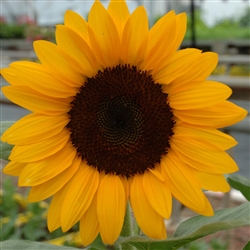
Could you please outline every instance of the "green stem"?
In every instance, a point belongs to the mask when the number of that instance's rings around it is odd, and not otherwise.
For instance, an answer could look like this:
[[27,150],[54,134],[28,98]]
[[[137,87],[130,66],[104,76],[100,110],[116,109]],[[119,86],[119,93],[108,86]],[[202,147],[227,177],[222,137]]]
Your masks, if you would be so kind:
[[133,235],[140,235],[141,231],[139,226],[136,220],[134,220],[133,233]]
[[[125,237],[129,237],[133,235],[132,227],[132,223],[131,208],[129,202],[127,204],[125,218],[124,217],[124,222],[122,230],[120,236]],[[121,250],[133,250],[134,248],[128,244],[124,245],[121,245]]]
[[124,237],[128,237],[132,235],[132,223],[131,212],[131,208],[129,202],[127,204],[125,216],[124,221],[123,227],[121,232],[120,236]]

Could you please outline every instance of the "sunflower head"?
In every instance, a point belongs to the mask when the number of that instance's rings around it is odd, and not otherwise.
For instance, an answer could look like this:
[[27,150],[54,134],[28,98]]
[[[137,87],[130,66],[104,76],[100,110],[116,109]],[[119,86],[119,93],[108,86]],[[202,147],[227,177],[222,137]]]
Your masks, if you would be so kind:
[[48,214],[48,226],[51,231],[61,227],[65,232],[79,221],[81,237],[84,245],[88,245],[100,234],[104,243],[113,244],[119,236],[123,226],[126,203],[130,202],[135,218],[144,234],[155,239],[166,239],[166,231],[164,220],[171,216],[172,195],[186,206],[198,213],[205,215],[213,215],[213,210],[202,189],[227,192],[230,188],[222,174],[238,171],[234,160],[224,151],[237,144],[235,140],[217,129],[239,122],[246,116],[246,111],[226,100],[231,94],[231,89],[222,83],[206,80],[217,64],[218,56],[211,52],[204,53],[196,49],[177,50],[185,34],[186,28],[186,14],[177,15],[172,11],[164,16],[149,30],[145,7],[139,7],[131,14],[124,0],[111,0],[106,10],[99,0],[94,2],[87,21],[73,11],[66,11],[64,24],[56,27],[56,43],[37,40],[34,44],[34,49],[41,63],[23,62],[14,62],[7,68],[2,69],[2,76],[12,85],[1,88],[8,99],[32,112],[18,121],[3,134],[2,141],[15,145],[9,158],[10,162],[4,169],[5,173],[19,177],[19,186],[30,186],[29,200],[34,202],[53,196]]

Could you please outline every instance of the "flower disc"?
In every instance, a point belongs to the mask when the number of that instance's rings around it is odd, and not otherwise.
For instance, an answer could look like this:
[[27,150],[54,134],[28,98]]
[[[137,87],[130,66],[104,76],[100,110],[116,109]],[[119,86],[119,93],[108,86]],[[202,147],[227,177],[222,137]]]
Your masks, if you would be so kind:
[[126,65],[118,66],[111,68],[107,68],[102,71],[99,71],[97,75],[87,80],[73,100],[70,112],[70,120],[68,127],[71,132],[71,139],[73,144],[76,148],[79,155],[86,160],[89,165],[97,168],[99,172],[103,171],[107,174],[111,173],[128,177],[138,174],[144,173],[147,169],[155,167],[156,163],[160,163],[161,157],[167,153],[170,138],[173,134],[172,130],[174,123],[172,119],[173,115],[167,101],[167,94],[162,92],[161,86],[153,81],[152,76],[145,72],[138,71],[135,66],[131,67]]

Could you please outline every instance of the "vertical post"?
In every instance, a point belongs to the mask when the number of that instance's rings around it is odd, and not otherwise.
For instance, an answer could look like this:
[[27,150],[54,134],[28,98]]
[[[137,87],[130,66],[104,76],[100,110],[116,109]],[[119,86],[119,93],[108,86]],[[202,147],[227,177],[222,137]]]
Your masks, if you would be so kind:
[[154,24],[154,4],[157,4],[152,2],[154,1],[152,0],[150,0],[149,3],[149,25],[151,28]]
[[172,202],[173,202],[172,207],[172,213],[171,217],[172,221],[171,224],[175,226],[176,226],[180,223],[181,219],[180,217],[181,215],[181,203],[175,199],[173,199]]
[[195,23],[195,7],[194,0],[191,0],[191,5],[190,9],[191,15],[191,27],[190,25],[191,29],[191,46],[192,48],[196,48],[196,38]]
[[165,9],[165,13],[167,13],[172,9],[171,5],[171,1],[168,1],[166,0]]

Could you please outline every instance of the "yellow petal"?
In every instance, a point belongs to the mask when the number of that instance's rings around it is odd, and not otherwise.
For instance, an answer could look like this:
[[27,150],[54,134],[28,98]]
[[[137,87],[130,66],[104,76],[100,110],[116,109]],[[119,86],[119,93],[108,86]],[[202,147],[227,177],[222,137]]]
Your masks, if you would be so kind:
[[165,178],[174,197],[180,201],[183,204],[193,210],[199,211],[203,214],[207,212],[205,209],[206,207],[203,193],[200,187],[198,180],[193,175],[191,170],[182,162],[179,159],[173,152],[172,150],[169,150],[168,154],[162,158],[161,163],[166,174],[164,177]]
[[[153,71],[152,70],[152,74],[154,77],[154,81],[158,83],[164,84],[168,84],[170,83],[177,78],[186,73],[190,70],[192,64],[196,61],[197,61],[200,55],[201,51],[197,49],[184,49],[170,55],[166,57],[160,61],[159,66],[155,67]],[[183,82],[177,82],[179,83],[174,85],[178,85]]]
[[156,164],[155,168],[153,169],[148,169],[156,178],[162,182],[165,182],[165,180],[162,175],[161,172],[161,166],[160,164]]
[[214,128],[198,126],[185,123],[180,123],[174,127],[174,134],[177,135],[183,135],[195,137],[196,137],[196,139],[202,138],[200,139],[208,141],[211,143],[215,144],[215,145],[223,150],[226,150],[236,145],[237,145],[237,143],[234,138],[229,135],[222,132]]
[[220,191],[221,192],[228,192],[230,189],[230,187],[226,180],[224,176],[220,174],[216,174],[203,172],[195,169],[192,169],[193,172],[196,177],[200,183],[201,187],[206,190],[210,190],[216,192]]
[[173,35],[175,33],[176,27],[176,17],[174,11],[170,11],[156,22],[149,32],[148,43],[147,51],[145,51],[145,59],[142,65],[144,65],[142,67],[149,70],[155,67],[161,59],[167,56],[174,42]]
[[[174,12],[169,12],[164,16],[160,19],[158,21],[152,28],[149,32],[149,44],[146,52],[144,52],[146,48],[143,48],[143,54],[145,59],[140,68],[150,70],[154,70],[164,64],[159,61],[163,58],[173,53],[177,50],[181,43],[185,35],[187,26],[187,21],[186,14],[182,13],[176,16],[175,17]],[[182,66],[182,70],[184,69]],[[161,31],[164,30],[164,32]],[[176,73],[175,76],[176,78]]]
[[163,217],[168,219],[170,217],[172,208],[172,197],[169,188],[168,189],[167,184],[165,181],[163,182],[156,178],[155,175],[148,171],[146,171],[143,175],[143,186],[144,190],[149,202],[156,212],[160,214]]
[[189,70],[184,72],[186,73],[178,76],[177,76],[173,82],[173,84],[184,83],[195,81],[204,81],[212,72],[215,68],[218,62],[218,56],[216,53],[210,52],[207,52],[200,54],[199,58],[189,65]]
[[68,191],[69,186],[68,183],[64,186],[64,187],[57,192],[53,197],[50,205],[48,211],[48,215],[47,219],[48,227],[49,231],[51,232],[55,230],[61,226],[61,216],[62,205],[65,199],[66,194]]
[[54,77],[41,65],[36,63],[30,62],[15,62],[10,65],[10,66],[16,76],[23,84],[24,85],[29,87],[45,95],[61,98],[66,98],[75,95],[77,90],[76,88],[71,87],[60,81]]
[[40,161],[39,161],[28,163],[21,173],[20,175],[18,184],[22,186],[31,186],[38,185],[53,178],[62,172],[70,166],[76,154],[76,150],[72,147],[66,147],[65,149],[61,150],[57,153]]
[[125,203],[126,205],[129,197],[129,185],[127,177],[121,176],[119,176],[121,180],[124,187],[125,193]]
[[40,141],[45,140],[57,134],[66,126],[69,121],[68,115],[54,116],[47,116],[39,114],[33,113],[22,118],[11,126],[8,130],[6,130],[2,136],[2,142],[8,142],[9,144],[22,145],[32,144]]
[[96,56],[103,66],[107,67],[111,67],[117,65],[119,61],[120,55],[120,41],[117,29],[111,17],[107,11],[104,7],[99,1],[95,1],[90,11],[88,18],[88,22],[90,26],[89,32],[90,40],[91,44]]
[[13,70],[14,69],[8,68],[4,68],[2,69],[1,70],[1,74],[8,83],[15,86],[18,85],[16,86],[21,85],[23,85],[23,82],[20,81],[19,78],[18,79]]
[[69,130],[65,128],[56,135],[46,140],[41,141],[33,144],[25,145],[18,145],[14,146],[9,158],[11,160],[21,162],[32,162],[41,160],[56,153],[62,149],[66,144],[69,140],[70,136]]
[[68,191],[65,197],[65,199],[62,205],[61,218],[61,225],[64,232],[70,229],[74,224],[78,222],[89,207],[97,190],[99,183],[99,173],[95,168],[87,166],[86,162],[82,162],[77,171],[69,183]]
[[28,163],[12,162],[14,161],[10,162],[4,167],[3,172],[4,173],[8,175],[15,176],[19,176],[20,174],[27,164]]
[[184,110],[173,110],[174,115],[183,121],[191,124],[205,126],[209,126],[217,128],[220,128],[232,125],[236,123],[237,123],[245,118],[247,114],[247,111],[240,107],[228,101],[224,101],[222,102],[217,104],[210,107],[206,107],[201,109],[189,109],[188,111]]
[[61,25],[57,25],[56,30],[56,40],[59,47],[67,56],[68,60],[74,65],[74,69],[76,70],[83,75],[85,75],[90,78],[94,76],[98,71],[98,67],[95,56],[92,50],[89,45],[88,45],[84,39],[71,29],[65,26]]
[[127,21],[125,26],[124,29],[122,41],[122,49],[121,47],[122,55],[122,59],[124,63],[134,65],[138,65],[139,63],[142,59],[146,50],[148,30],[148,20],[145,8],[141,6],[140,6],[133,12]]
[[171,147],[178,155],[179,159],[187,164],[192,167],[198,170],[210,173],[221,174],[226,173],[230,173],[234,172],[238,170],[238,168],[234,160],[225,152],[219,148],[212,144],[207,141],[203,140],[200,138],[193,138],[188,136],[178,135],[173,135],[171,143]]
[[89,40],[88,29],[88,23],[77,13],[73,11],[69,10],[67,10],[65,14],[64,19],[65,26],[66,26],[70,28],[80,35],[88,44],[90,44]]
[[97,236],[99,232],[99,223],[97,213],[97,195],[95,195],[89,207],[80,220],[80,233],[81,239],[84,245],[85,246],[86,246],[92,243]]
[[168,96],[173,95],[177,93],[188,91],[196,88],[200,86],[204,81],[193,81],[192,82],[188,82],[181,84],[183,83],[176,83],[170,82],[172,83],[168,84],[163,83],[162,88],[162,92],[168,94]]
[[28,87],[24,86],[10,86],[6,87],[3,87],[2,90],[5,96],[13,102],[31,111],[47,115],[59,115],[67,113],[70,109],[70,100],[46,96]]
[[111,0],[108,6],[108,12],[113,20],[116,26],[117,30],[119,34],[120,40],[122,39],[123,30],[126,22],[130,15],[127,5],[125,1],[126,0]]
[[217,65],[218,63],[218,54],[217,54],[213,52],[205,52],[200,55],[199,65],[195,65],[198,67],[193,69],[192,71],[191,69],[188,76],[192,78],[189,79],[190,82],[191,79],[197,81],[205,79],[210,75]]
[[175,94],[169,95],[168,100],[171,107],[175,109],[185,110],[192,109],[197,109],[206,107],[214,105],[226,99],[231,95],[232,91],[229,87],[224,84],[218,83],[220,82],[209,81],[205,81],[205,82],[201,84],[195,88],[185,91],[181,91],[181,92]]
[[[80,158],[76,156],[73,161],[71,165],[62,172],[47,181],[46,182],[32,187],[28,197],[29,202],[38,202],[38,201],[46,199],[54,194],[60,190],[71,178],[74,175],[78,168],[81,162],[81,158]],[[64,163],[65,165],[68,163]],[[50,166],[51,168],[54,166]]]
[[71,66],[71,65],[67,59],[63,54],[57,45],[54,44],[50,42],[46,41],[38,40],[40,41],[35,41],[33,44],[34,49],[38,57],[42,64],[46,67],[48,71],[52,72],[53,76],[60,80],[61,81],[71,86],[76,87],[80,87],[83,83],[85,80],[84,76],[76,72]]
[[214,211],[212,206],[209,201],[207,197],[204,195],[203,198],[204,196],[205,208],[203,211],[201,211],[193,209],[194,212],[201,214],[205,216],[212,216],[214,215]]
[[149,237],[155,239],[166,239],[166,229],[164,223],[163,217],[156,212],[149,202],[148,199],[147,195],[145,193],[143,186],[143,175],[136,175],[133,177],[133,181],[131,185],[130,194],[130,200],[133,211],[137,222],[139,226],[143,232],[145,234]]
[[120,176],[115,175],[107,174],[101,182],[97,194],[97,212],[100,225],[100,232],[102,239],[105,244],[109,244],[111,245],[116,241],[119,236],[122,229],[123,224],[124,220],[126,206],[125,201],[125,192],[124,187],[119,177]]
[[182,42],[186,33],[187,27],[187,17],[186,13],[181,13],[176,16],[176,24],[175,37],[173,45],[169,53],[170,54],[174,52],[178,49]]

